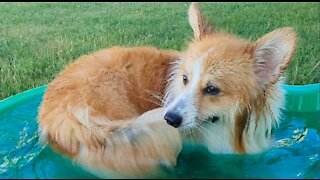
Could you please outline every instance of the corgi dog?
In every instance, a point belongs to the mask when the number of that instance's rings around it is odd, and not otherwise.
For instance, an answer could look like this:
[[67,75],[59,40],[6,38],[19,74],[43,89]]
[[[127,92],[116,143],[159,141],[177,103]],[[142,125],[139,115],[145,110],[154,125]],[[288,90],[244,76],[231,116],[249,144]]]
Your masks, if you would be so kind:
[[182,143],[180,135],[177,129],[167,124],[163,118],[163,109],[159,100],[165,90],[166,74],[171,63],[179,57],[179,52],[172,50],[160,50],[153,47],[140,47],[134,48],[112,47],[82,57],[67,66],[48,86],[39,109],[38,121],[41,141],[50,144],[52,148],[71,158],[81,166],[98,176],[103,178],[144,177],[159,175],[167,168],[173,167],[176,163],[176,159],[182,148]]
[[218,32],[202,14],[197,3],[192,3],[188,11],[189,21],[194,33],[194,38],[185,51],[181,53],[179,60],[175,61],[172,65],[165,96],[165,108],[164,119],[172,126],[178,128],[186,142],[194,142],[204,145],[211,153],[234,153],[238,154],[253,153],[259,153],[269,148],[272,137],[271,133],[272,127],[277,126],[281,115],[281,110],[285,104],[285,93],[281,86],[284,71],[288,67],[296,49],[297,36],[292,28],[286,27],[275,30],[254,41],[245,40],[225,32]]
[[205,145],[211,153],[257,153],[267,149],[270,142],[272,126],[277,125],[284,105],[284,93],[280,85],[283,80],[282,75],[292,59],[296,45],[296,35],[292,28],[282,28],[274,31],[253,42],[245,40],[224,32],[217,32],[203,16],[196,3],[192,3],[189,9],[189,22],[194,32],[194,38],[185,51],[179,52],[172,50],[160,50],[153,47],[140,47],[134,48],[114,47],[83,56],[69,65],[49,84],[40,107],[38,118],[41,141],[47,142],[56,150],[71,157],[75,161],[100,177],[143,177],[147,174],[152,176],[161,172],[162,167],[171,167],[176,164],[176,160],[182,148],[182,143],[190,141]]

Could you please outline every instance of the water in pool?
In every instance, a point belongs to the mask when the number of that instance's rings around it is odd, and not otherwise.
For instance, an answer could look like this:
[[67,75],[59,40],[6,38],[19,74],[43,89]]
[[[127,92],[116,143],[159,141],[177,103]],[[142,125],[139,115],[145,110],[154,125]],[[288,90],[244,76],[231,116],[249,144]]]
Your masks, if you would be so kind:
[[[255,155],[214,155],[210,154],[205,150],[197,147],[186,147],[179,156],[177,166],[174,171],[166,176],[169,178],[316,178],[320,178],[320,119],[314,119],[320,115],[318,114],[299,115],[290,113],[286,113],[280,128],[274,131],[275,137],[273,148],[263,154]],[[0,140],[0,178],[94,178],[98,178],[73,164],[66,158],[51,150],[48,146],[39,145],[37,132],[38,128],[36,120],[38,107],[41,101],[40,97],[23,104],[3,114],[0,114]]]

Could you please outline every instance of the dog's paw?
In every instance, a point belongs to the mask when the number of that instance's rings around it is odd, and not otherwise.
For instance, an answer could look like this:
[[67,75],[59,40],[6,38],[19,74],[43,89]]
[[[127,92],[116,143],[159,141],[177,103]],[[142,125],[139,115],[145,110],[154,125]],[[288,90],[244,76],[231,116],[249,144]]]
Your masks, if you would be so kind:
[[158,108],[151,110],[144,113],[140,116],[137,118],[136,123],[148,123],[161,122],[165,122],[164,117],[164,109],[162,108]]

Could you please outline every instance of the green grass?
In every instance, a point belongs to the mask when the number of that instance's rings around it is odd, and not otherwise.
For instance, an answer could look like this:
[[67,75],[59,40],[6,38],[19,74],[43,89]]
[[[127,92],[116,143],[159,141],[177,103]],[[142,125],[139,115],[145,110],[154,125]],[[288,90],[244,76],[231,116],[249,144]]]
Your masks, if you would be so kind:
[[[0,100],[25,90],[49,83],[66,65],[80,56],[100,49],[117,45],[131,47],[145,45],[151,45],[160,48],[182,50],[186,47],[193,34],[187,20],[187,11],[190,3],[0,3]],[[285,26],[294,27],[299,37],[297,52],[286,74],[288,84],[306,84],[320,82],[320,50],[319,46],[320,38],[320,3],[200,3],[203,12],[215,25],[219,29],[234,33],[243,38],[254,40],[275,29]]]

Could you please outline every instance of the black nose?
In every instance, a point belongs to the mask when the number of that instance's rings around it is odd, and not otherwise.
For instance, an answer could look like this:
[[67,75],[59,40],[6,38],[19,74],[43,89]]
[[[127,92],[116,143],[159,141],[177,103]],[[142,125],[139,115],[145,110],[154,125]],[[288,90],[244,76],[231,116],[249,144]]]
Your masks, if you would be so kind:
[[171,112],[167,112],[164,117],[164,118],[167,122],[170,125],[176,128],[180,125],[182,121],[182,117],[179,115],[175,113]]

